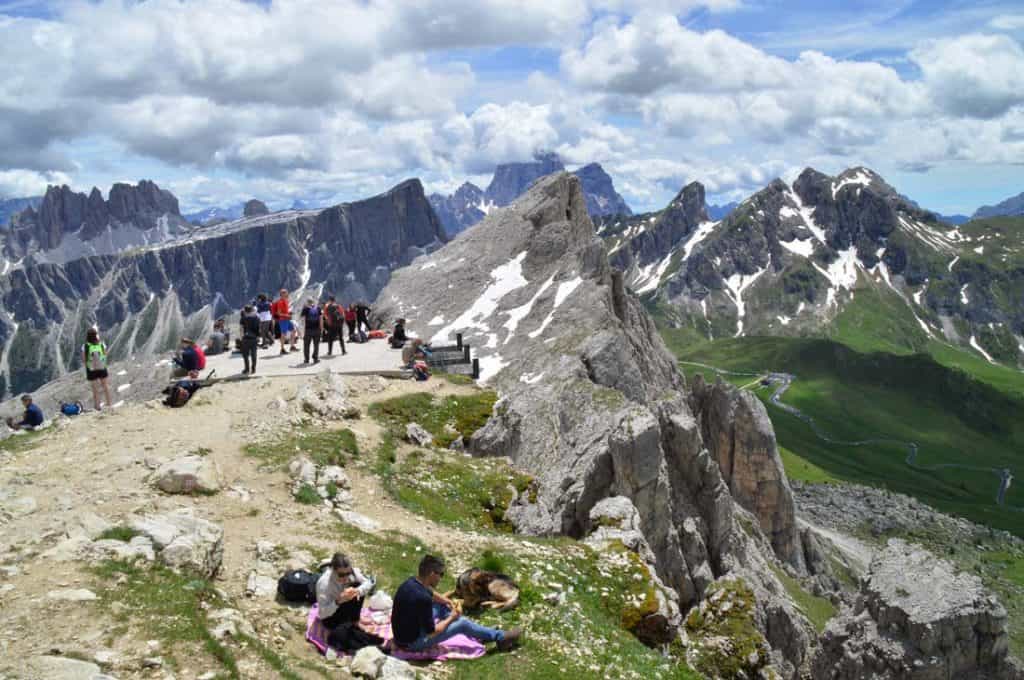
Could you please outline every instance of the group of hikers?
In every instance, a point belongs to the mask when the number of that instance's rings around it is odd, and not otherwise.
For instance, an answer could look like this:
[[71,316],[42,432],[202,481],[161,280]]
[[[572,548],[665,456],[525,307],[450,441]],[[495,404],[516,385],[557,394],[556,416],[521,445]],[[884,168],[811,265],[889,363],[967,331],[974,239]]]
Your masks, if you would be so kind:
[[[461,634],[482,643],[494,642],[499,651],[509,651],[519,644],[522,632],[518,627],[506,631],[483,626],[463,616],[460,605],[435,590],[445,574],[445,563],[441,558],[426,554],[420,561],[416,575],[409,578],[400,585],[394,595],[391,616],[393,643],[400,651],[423,652]],[[327,642],[333,647],[342,651],[354,651],[362,646],[384,646],[384,640],[365,633],[358,626],[364,600],[375,588],[375,581],[360,572],[344,554],[336,553],[316,584],[317,617],[329,632]]]
[[[281,356],[298,351],[298,340],[302,339],[304,365],[320,363],[320,342],[327,343],[327,356],[333,356],[334,342],[338,343],[342,355],[347,354],[346,342],[364,343],[371,337],[386,337],[394,349],[402,349],[402,365],[412,370],[415,377],[421,380],[430,375],[425,359],[430,356],[430,346],[420,339],[407,337],[404,319],[397,319],[391,335],[370,328],[370,306],[362,302],[343,305],[331,294],[323,304],[309,296],[299,313],[300,322],[294,322],[289,290],[281,289],[273,303],[267,294],[260,294],[242,309],[239,323],[240,333],[233,346],[243,358],[243,375],[254,375],[257,367],[257,350],[270,348],[279,341]],[[198,374],[206,368],[207,357],[232,350],[231,335],[225,319],[216,320],[207,341],[201,344],[188,337],[181,337],[179,350],[172,359],[172,378],[179,380],[165,390],[168,406],[182,406],[202,385]],[[95,326],[89,328],[80,351],[96,411],[113,406],[109,382],[108,349]],[[21,397],[26,409],[21,418],[6,418],[7,425],[13,429],[34,429],[43,423],[43,413],[28,394]],[[66,405],[61,403],[61,411],[72,416],[85,409],[78,403]]]

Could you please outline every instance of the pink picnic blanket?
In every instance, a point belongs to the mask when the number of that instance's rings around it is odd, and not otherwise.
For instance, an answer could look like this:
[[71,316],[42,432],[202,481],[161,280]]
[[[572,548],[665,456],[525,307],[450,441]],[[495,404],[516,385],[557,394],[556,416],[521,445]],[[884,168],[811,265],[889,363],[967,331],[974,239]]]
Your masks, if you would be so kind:
[[[457,635],[437,645],[420,652],[409,652],[392,646],[391,655],[404,660],[413,661],[442,661],[458,659],[476,659],[486,654],[486,647],[481,643],[464,635]],[[326,653],[329,630],[323,625],[318,616],[318,606],[314,604],[310,611],[307,623],[306,639],[322,653]],[[377,612],[363,607],[359,624],[362,629],[389,642],[393,637],[389,612],[384,623],[376,623],[372,617]]]

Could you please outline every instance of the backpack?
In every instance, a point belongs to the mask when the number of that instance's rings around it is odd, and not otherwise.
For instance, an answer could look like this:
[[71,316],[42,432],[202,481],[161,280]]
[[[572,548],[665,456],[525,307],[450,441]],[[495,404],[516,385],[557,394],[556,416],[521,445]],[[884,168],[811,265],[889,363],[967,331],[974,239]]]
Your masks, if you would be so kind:
[[86,344],[87,362],[87,368],[90,370],[101,370],[107,367],[106,345],[101,342],[96,344]]
[[413,375],[417,381],[426,381],[430,376],[429,368],[426,362],[422,361],[416,361],[413,366]]
[[283,599],[289,602],[312,604],[316,602],[316,586],[320,575],[304,570],[290,570],[280,577],[278,581],[277,592]]
[[317,325],[320,319],[321,311],[320,307],[316,306],[307,307],[305,313],[305,317],[307,325]]
[[78,415],[84,411],[84,405],[80,402],[76,402],[70,403],[60,402],[60,412],[67,416],[74,416]]

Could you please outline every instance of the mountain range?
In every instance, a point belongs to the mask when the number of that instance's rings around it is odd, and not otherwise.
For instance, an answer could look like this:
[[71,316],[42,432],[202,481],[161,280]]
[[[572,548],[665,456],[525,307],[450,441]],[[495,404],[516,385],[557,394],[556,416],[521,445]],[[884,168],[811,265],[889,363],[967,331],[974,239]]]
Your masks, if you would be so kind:
[[[470,182],[463,183],[452,195],[430,194],[430,201],[449,234],[454,235],[477,223],[495,207],[503,207],[510,204],[540,178],[565,169],[559,155],[549,152],[538,152],[532,161],[500,164],[496,168],[491,181],[485,191]],[[593,217],[619,214],[630,215],[632,211],[615,189],[612,179],[598,163],[591,163],[572,172],[580,179],[588,212]]]
[[[81,199],[65,188],[51,188],[38,213],[23,214],[4,248],[33,246],[25,260],[8,264],[0,280],[0,393],[27,391],[80,366],[79,347],[87,327],[98,323],[114,359],[150,355],[172,348],[182,335],[201,336],[216,317],[238,309],[260,292],[273,293],[283,286],[300,293],[307,288],[335,293],[345,300],[373,300],[388,280],[390,270],[443,243],[447,238],[418,181],[411,179],[376,197],[323,209],[265,214],[193,230],[177,213],[177,201],[148,182],[139,183],[144,196],[161,197],[163,212],[157,214],[147,202],[134,214],[139,221],[131,224],[117,202],[126,189],[112,188],[110,212],[118,216],[89,241],[102,220],[93,219],[94,212],[83,212]],[[103,252],[60,261],[53,253],[67,253],[66,243],[110,244],[109,233],[152,235],[155,230],[163,238],[113,253]],[[176,234],[163,229],[161,225],[183,225],[184,230]]]
[[917,350],[933,339],[969,348],[991,361],[999,360],[1014,365],[1024,360],[1024,304],[1019,293],[1024,285],[1020,254],[1024,235],[1015,225],[977,219],[958,228],[940,222],[936,215],[912,205],[871,169],[853,168],[833,178],[809,168],[790,186],[778,179],[749,198],[720,222],[708,216],[700,183],[689,184],[663,211],[602,224],[601,231],[615,264],[626,272],[629,285],[662,307],[677,326],[689,326],[706,339],[750,335],[825,335],[877,310],[871,306],[884,301],[889,319],[887,332],[898,343]]
[[7,262],[19,262],[30,255],[34,262],[64,263],[89,255],[112,255],[129,248],[163,242],[188,233],[193,227],[180,215],[177,197],[150,181],[142,180],[136,185],[114,184],[106,200],[95,186],[89,194],[75,192],[66,185],[49,187],[37,209],[30,206],[13,217],[10,228],[3,236],[2,254]]

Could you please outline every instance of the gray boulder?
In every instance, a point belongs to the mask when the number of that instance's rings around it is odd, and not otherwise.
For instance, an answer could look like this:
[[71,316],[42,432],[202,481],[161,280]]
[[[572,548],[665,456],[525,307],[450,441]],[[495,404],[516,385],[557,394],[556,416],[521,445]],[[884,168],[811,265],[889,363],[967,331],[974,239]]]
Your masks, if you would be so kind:
[[28,677],[50,680],[114,680],[102,672],[99,666],[93,663],[70,658],[55,656],[39,656],[29,660],[27,664]]
[[433,437],[430,433],[417,423],[408,423],[406,429],[406,438],[409,442],[419,446],[428,447],[433,445]]
[[220,491],[220,474],[215,462],[210,457],[190,454],[165,463],[150,476],[152,485],[167,493],[176,494],[211,494]]
[[374,679],[379,677],[387,658],[378,648],[370,646],[362,648],[355,654],[350,667],[351,673],[356,676]]
[[814,677],[850,680],[857,678],[892,678],[898,680],[930,680],[934,678],[1020,678],[1024,676],[1008,659],[1007,612],[974,575],[957,573],[953,565],[918,546],[892,538],[885,549],[877,553],[863,582],[856,605],[829,623],[821,637],[821,645],[812,662]]
[[223,556],[223,531],[220,526],[196,516],[191,508],[187,508],[160,515],[151,515],[136,519],[131,522],[132,528],[151,539],[158,552],[158,559],[175,570],[190,570],[206,577],[214,576],[219,569]]
[[299,388],[296,397],[297,402],[304,413],[328,420],[338,420],[350,418],[357,418],[360,414],[359,409],[347,399],[348,389],[340,375],[330,373],[328,368]]

